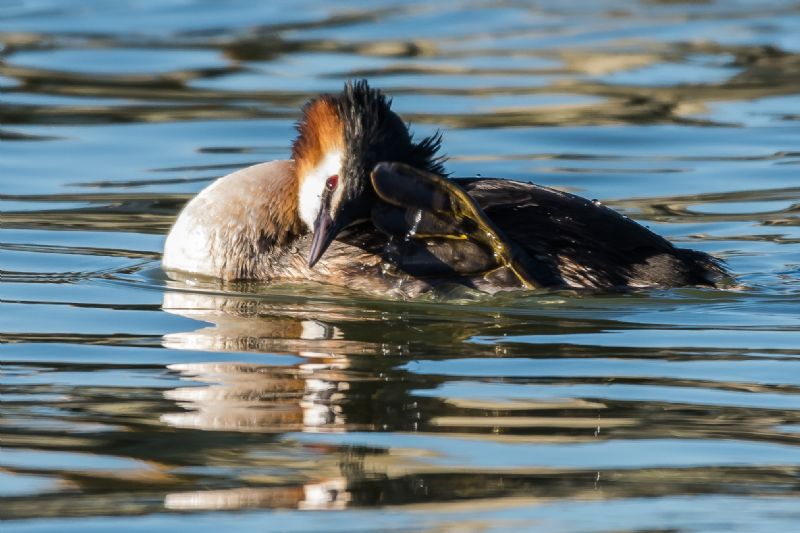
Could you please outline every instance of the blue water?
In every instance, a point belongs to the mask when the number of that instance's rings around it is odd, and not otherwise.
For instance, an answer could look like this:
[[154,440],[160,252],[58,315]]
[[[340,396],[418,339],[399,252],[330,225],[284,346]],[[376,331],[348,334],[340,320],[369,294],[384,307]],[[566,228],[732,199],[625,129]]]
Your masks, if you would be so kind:
[[[800,521],[800,83],[800,3],[783,1],[629,1],[506,3],[321,2],[14,0],[0,3],[0,517],[3,531],[216,531],[227,528],[291,531],[794,531]],[[159,268],[164,236],[184,202],[217,177],[254,162],[287,157],[299,108],[310,97],[362,76],[394,97],[394,106],[420,136],[442,129],[450,172],[525,179],[601,200],[676,242],[723,258],[738,278],[734,290],[682,289],[610,294],[531,293],[447,300],[389,301],[322,287],[192,284],[171,280]]]

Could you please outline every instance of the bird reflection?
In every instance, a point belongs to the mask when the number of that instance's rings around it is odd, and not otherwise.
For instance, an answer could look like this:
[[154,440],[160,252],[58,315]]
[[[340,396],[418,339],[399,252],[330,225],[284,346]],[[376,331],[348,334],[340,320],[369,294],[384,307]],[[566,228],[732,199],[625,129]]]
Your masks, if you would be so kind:
[[346,425],[346,420],[339,404],[350,385],[336,374],[347,366],[347,359],[320,357],[293,367],[263,367],[258,365],[234,363],[202,363],[178,364],[168,367],[195,381],[209,384],[204,387],[183,387],[166,392],[165,397],[179,403],[187,412],[162,415],[162,421],[175,427],[209,430],[270,432],[303,431],[342,431]]
[[[209,470],[202,482],[165,493],[164,507],[175,510],[230,510],[252,508],[336,510],[355,506],[400,505],[519,497],[530,503],[562,498],[617,498],[731,491],[759,479],[775,479],[793,475],[778,466],[753,469],[710,466],[624,470],[556,466],[545,468],[475,468],[470,463],[444,466],[431,458],[430,450],[319,443],[290,438],[293,433],[372,431],[447,433],[458,439],[474,438],[499,443],[514,443],[533,452],[538,444],[580,445],[618,439],[633,441],[674,437],[677,430],[686,438],[777,439],[787,438],[770,429],[775,420],[759,409],[671,402],[581,397],[492,399],[447,397],[441,390],[430,396],[420,391],[467,378],[416,374],[406,368],[414,338],[425,337],[426,359],[463,357],[464,338],[569,328],[573,333],[620,329],[625,323],[609,319],[559,318],[539,313],[534,326],[527,317],[491,319],[485,312],[477,321],[464,312],[453,311],[447,329],[418,309],[393,317],[378,304],[355,306],[312,298],[210,293],[168,292],[163,304],[166,311],[208,323],[193,331],[167,334],[162,344],[174,349],[220,352],[218,361],[170,364],[188,383],[163,393],[170,406],[160,417],[163,425],[188,432],[180,458]],[[544,345],[527,347],[523,357],[609,357],[620,350]],[[609,377],[531,375],[513,379],[520,384],[565,386],[609,382]],[[497,353],[494,346],[470,344],[470,357],[515,357],[514,353]],[[267,355],[286,358],[286,364],[252,362]],[[645,387],[653,384],[653,379],[614,378]],[[234,352],[250,362],[232,362],[223,352]],[[687,383],[663,378],[657,384],[683,387]],[[720,384],[695,381],[694,387]],[[215,468],[226,470],[222,480]]]
[[[168,367],[187,379],[205,386],[187,386],[165,391],[164,397],[178,404],[185,411],[163,414],[160,421],[174,428],[276,434],[291,432],[342,432],[372,426],[363,419],[359,422],[350,420],[345,409],[352,383],[359,375],[352,372],[350,359],[343,353],[361,353],[375,351],[374,343],[345,340],[341,328],[310,317],[319,313],[297,304],[272,302],[261,299],[175,292],[165,294],[163,307],[166,311],[213,324],[193,331],[169,334],[164,337],[163,345],[175,349],[227,352],[284,353],[303,357],[302,362],[285,366],[219,362],[175,364]],[[349,471],[361,471],[363,465],[353,468],[334,453],[326,453],[318,456],[310,480],[304,483],[265,487],[179,492],[168,494],[165,499],[165,507],[178,510],[203,509],[235,509],[259,507],[309,509],[343,509],[351,500]],[[335,311],[324,315],[332,321],[349,319],[344,314]],[[361,409],[349,400],[349,410],[358,413]]]
[[[176,349],[199,349],[218,352],[239,351],[285,353],[302,356],[304,361],[290,366],[263,365],[247,363],[192,363],[171,365],[170,369],[178,372],[194,382],[207,383],[204,387],[190,386],[167,391],[166,397],[178,403],[187,412],[162,415],[162,421],[174,427],[234,431],[269,432],[304,431],[343,431],[349,427],[342,405],[352,377],[344,372],[351,366],[348,357],[339,354],[367,349],[366,343],[344,340],[340,328],[308,317],[312,312],[302,307],[254,299],[178,292],[165,294],[164,307],[167,311],[214,324],[194,331],[169,334],[164,337],[164,345]],[[345,318],[334,313],[331,318]]]
[[350,500],[350,493],[346,490],[347,482],[345,478],[337,478],[314,483],[308,483],[301,486],[285,486],[261,488],[243,488],[172,493],[165,497],[165,507],[174,510],[232,510],[248,508],[296,508],[302,510],[333,510],[344,509]]
[[[370,324],[386,318],[382,313],[356,312],[336,304],[233,295],[174,292],[165,294],[164,310],[211,324],[193,331],[167,334],[162,344],[173,349],[284,354],[303,357],[286,365],[228,362],[182,363],[169,366],[193,384],[164,392],[164,396],[184,410],[162,414],[161,422],[176,429],[272,435],[294,432],[415,431],[423,427],[430,431],[485,433],[496,439],[504,432],[525,432],[527,440],[552,440],[552,428],[512,428],[502,406],[465,406],[412,394],[412,390],[437,387],[444,378],[429,376],[422,382],[402,368],[404,345],[386,343],[386,328],[372,328]],[[456,492],[462,497],[483,498],[543,491],[565,484],[559,475],[492,473],[444,472],[423,460],[426,450],[388,450],[355,446],[300,445],[302,460],[294,460],[294,451],[281,460],[282,475],[275,475],[266,485],[168,493],[164,506],[176,510],[228,510],[250,508],[337,509],[353,506],[421,502],[448,499]],[[595,424],[597,405],[574,401],[559,405],[544,402],[539,406],[555,416],[571,408]],[[494,325],[483,320],[467,322],[447,333],[447,345],[452,347],[452,334],[461,337]],[[578,492],[594,492],[594,473],[568,473]],[[435,345],[433,331],[410,320],[400,320],[393,329],[395,334],[419,327],[431,346]],[[592,430],[567,429],[561,438],[574,441],[593,439]],[[491,355],[495,349],[475,347],[475,354]],[[493,418],[501,427],[486,426],[487,415]],[[442,423],[443,419],[460,421],[454,426]],[[246,457],[239,457],[236,464],[246,464]]]

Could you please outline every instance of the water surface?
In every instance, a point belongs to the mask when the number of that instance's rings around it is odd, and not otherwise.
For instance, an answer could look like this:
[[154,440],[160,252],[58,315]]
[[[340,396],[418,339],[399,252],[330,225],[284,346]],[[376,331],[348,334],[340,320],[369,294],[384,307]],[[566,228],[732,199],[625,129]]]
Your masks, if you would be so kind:
[[[389,0],[345,7],[323,2],[14,0],[0,3],[0,510],[4,531],[139,531],[247,529],[294,531],[417,530],[554,531],[791,531],[800,521],[800,89],[800,3],[783,1],[491,2],[408,3]],[[599,199],[678,243],[723,257],[737,275],[741,290],[681,289],[609,294],[543,293],[390,301],[318,287],[221,286],[168,279],[158,267],[165,234],[184,202],[219,175],[259,161],[287,157],[299,106],[309,97],[363,76],[395,97],[394,105],[420,136],[442,128],[452,173],[521,178]]]

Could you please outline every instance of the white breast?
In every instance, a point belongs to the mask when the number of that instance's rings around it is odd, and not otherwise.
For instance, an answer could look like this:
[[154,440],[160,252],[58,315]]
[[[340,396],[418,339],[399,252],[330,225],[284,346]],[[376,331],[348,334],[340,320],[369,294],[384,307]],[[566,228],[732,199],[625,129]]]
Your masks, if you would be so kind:
[[259,224],[265,215],[265,200],[274,190],[277,179],[284,179],[293,172],[293,161],[277,160],[245,168],[218,179],[195,196],[183,209],[169,233],[165,242],[162,264],[165,269],[176,270],[222,278],[228,277],[226,271],[236,254],[248,252],[247,240],[258,233]]

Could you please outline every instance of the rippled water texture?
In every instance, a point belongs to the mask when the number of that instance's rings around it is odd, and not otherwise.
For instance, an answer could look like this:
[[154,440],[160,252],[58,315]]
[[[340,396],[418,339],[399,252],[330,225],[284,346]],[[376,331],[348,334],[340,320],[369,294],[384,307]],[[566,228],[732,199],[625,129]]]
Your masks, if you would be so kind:
[[[787,1],[599,1],[360,3],[350,8],[327,2],[0,0],[0,400],[0,512],[2,533],[44,531],[282,530],[593,531],[795,531],[800,523],[800,29],[800,3]],[[394,96],[395,106],[421,136],[442,128],[453,174],[514,177],[568,190],[608,203],[676,242],[723,257],[737,274],[742,290],[689,289],[611,294],[537,293],[440,301],[384,301],[317,287],[214,286],[169,280],[158,267],[164,235],[184,202],[217,176],[252,163],[286,156],[299,106],[318,91],[338,91],[350,77],[365,77]]]

